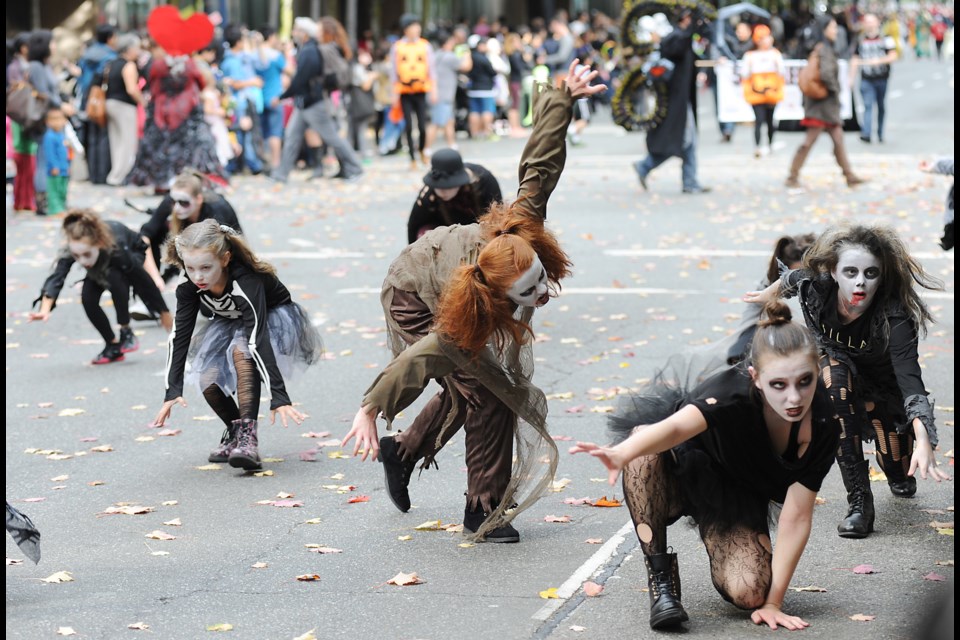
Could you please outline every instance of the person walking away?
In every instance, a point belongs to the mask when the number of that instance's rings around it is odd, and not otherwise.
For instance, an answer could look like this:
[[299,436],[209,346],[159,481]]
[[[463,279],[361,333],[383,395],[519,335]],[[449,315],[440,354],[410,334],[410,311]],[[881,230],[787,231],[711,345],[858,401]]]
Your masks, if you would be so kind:
[[692,47],[694,35],[706,29],[707,23],[699,19],[695,21],[692,11],[686,10],[673,30],[660,43],[660,54],[674,63],[675,68],[668,84],[668,102],[670,106],[666,117],[659,125],[649,131],[646,138],[648,157],[633,164],[643,190],[648,190],[647,179],[650,172],[673,156],[682,157],[682,193],[691,194],[707,193],[711,188],[702,186],[697,177],[697,108],[695,54]]
[[862,19],[862,33],[857,43],[854,55],[851,59],[851,77],[859,67],[861,73],[860,90],[863,100],[864,112],[861,127],[860,140],[869,144],[872,138],[872,121],[875,106],[877,114],[877,138],[880,143],[884,143],[884,128],[886,91],[892,63],[898,59],[896,43],[892,37],[884,36],[880,32],[880,22],[875,14],[865,14]]
[[852,187],[865,183],[867,179],[860,177],[854,173],[849,161],[843,138],[842,122],[840,111],[839,93],[840,89],[837,57],[834,47],[838,27],[836,22],[831,16],[821,16],[816,20],[821,34],[821,40],[815,47],[819,60],[819,77],[828,92],[821,100],[804,95],[803,102],[805,114],[801,124],[807,128],[805,140],[797,150],[792,161],[789,175],[785,183],[786,188],[800,189],[799,174],[813,146],[820,134],[826,131],[830,136],[834,146],[834,154],[838,165],[842,170],[848,186]]

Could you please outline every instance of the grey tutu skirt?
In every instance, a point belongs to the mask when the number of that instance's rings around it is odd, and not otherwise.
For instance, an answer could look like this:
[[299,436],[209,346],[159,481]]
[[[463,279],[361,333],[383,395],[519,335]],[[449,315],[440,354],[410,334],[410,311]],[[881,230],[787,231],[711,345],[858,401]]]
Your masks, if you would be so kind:
[[[185,385],[195,388],[199,393],[215,383],[226,395],[233,395],[237,388],[237,376],[233,356],[234,350],[239,350],[245,358],[250,359],[249,340],[242,319],[229,319],[217,316],[194,334],[188,355],[188,372],[184,377]],[[269,309],[267,322],[269,341],[277,364],[285,384],[289,384],[322,356],[322,342],[319,334],[310,322],[306,312],[295,302]]]

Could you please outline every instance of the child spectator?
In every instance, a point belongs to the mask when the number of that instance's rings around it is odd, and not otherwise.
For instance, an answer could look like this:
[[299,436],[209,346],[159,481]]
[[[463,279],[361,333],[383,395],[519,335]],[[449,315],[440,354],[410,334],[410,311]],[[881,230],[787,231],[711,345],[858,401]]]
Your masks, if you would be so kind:
[[48,177],[48,193],[47,214],[54,215],[63,212],[66,208],[66,200],[69,180],[70,162],[65,131],[67,120],[62,110],[58,108],[51,108],[46,115],[46,131],[43,137],[44,165],[43,169]]

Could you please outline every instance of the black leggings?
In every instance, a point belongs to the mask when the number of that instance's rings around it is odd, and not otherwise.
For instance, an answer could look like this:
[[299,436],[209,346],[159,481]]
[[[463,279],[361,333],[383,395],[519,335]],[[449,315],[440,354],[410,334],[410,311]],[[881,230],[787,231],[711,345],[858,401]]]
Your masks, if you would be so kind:
[[123,272],[116,268],[108,268],[106,275],[107,285],[106,289],[89,277],[84,280],[81,295],[82,304],[89,320],[107,343],[114,343],[115,335],[106,314],[100,305],[100,300],[104,291],[110,290],[117,318],[117,323],[121,326],[127,326],[130,321],[129,308],[130,288],[132,287],[136,295],[150,308],[160,312],[169,311],[160,292],[153,281],[141,266],[137,265]]
[[774,133],[774,115],[775,105],[760,104],[752,106],[755,116],[755,125],[754,134],[756,147],[759,147],[761,142],[761,132],[764,122],[767,127],[767,132],[768,144],[772,145]]
[[427,120],[427,105],[425,93],[401,94],[401,105],[405,122],[405,131],[411,159],[416,159],[415,154],[415,148],[413,142],[413,127],[412,116],[414,110],[416,113],[419,138],[418,142],[419,144],[418,149],[421,153],[425,147]]
[[236,403],[231,397],[226,395],[218,385],[212,382],[218,378],[219,372],[215,370],[205,371],[201,379],[201,386],[205,400],[223,422],[228,426],[234,421],[239,419],[256,420],[259,412],[261,379],[253,360],[238,349],[234,349],[232,355],[237,377]]

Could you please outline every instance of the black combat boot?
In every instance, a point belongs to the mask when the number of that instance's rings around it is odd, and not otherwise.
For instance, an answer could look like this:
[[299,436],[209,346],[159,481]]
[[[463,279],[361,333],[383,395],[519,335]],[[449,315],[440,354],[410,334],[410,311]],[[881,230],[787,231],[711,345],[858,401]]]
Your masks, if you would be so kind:
[[[506,523],[489,532],[477,542],[506,543],[514,543],[519,542],[520,536],[519,532],[509,523]],[[478,502],[477,506],[472,509],[468,505],[465,509],[463,528],[465,534],[470,533],[475,533],[489,516],[489,512],[484,511],[482,504]]]
[[650,615],[650,627],[655,630],[676,626],[688,620],[688,616],[681,603],[681,587],[677,557],[676,553],[663,553],[644,556],[646,566],[648,574],[648,583],[651,606]]
[[416,461],[404,461],[399,454],[397,442],[393,436],[380,437],[380,460],[383,466],[388,494],[393,504],[402,512],[408,512],[411,506],[408,488],[411,477],[416,465]]
[[839,537],[859,539],[867,537],[874,529],[875,514],[873,497],[869,477],[869,463],[866,459],[853,464],[838,463],[845,488],[847,489],[848,511],[846,518],[838,526]]

